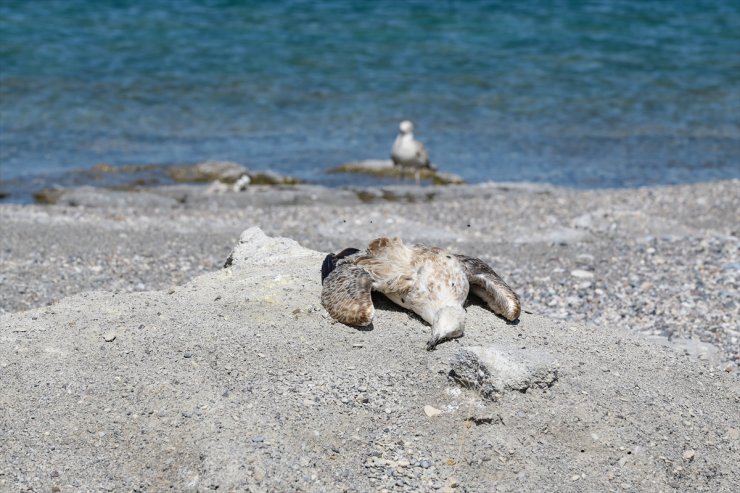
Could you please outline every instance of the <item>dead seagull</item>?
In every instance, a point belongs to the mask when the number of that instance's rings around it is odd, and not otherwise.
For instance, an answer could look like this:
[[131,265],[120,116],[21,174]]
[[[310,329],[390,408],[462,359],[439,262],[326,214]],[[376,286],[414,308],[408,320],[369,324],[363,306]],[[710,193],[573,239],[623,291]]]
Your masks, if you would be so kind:
[[465,314],[464,305],[470,291],[484,300],[492,311],[510,321],[518,319],[521,309],[518,295],[484,262],[476,258],[453,254],[442,248],[419,245],[407,246],[398,238],[381,237],[372,241],[364,252],[350,247],[337,254],[327,255],[322,266],[322,305],[333,318],[348,325],[367,326],[373,321],[374,309],[371,294],[372,289],[381,292],[396,304],[413,311],[432,326],[432,336],[427,345],[428,351],[444,340],[463,336]]
[[415,173],[415,178],[417,185],[420,184],[420,171],[422,168],[433,169],[427,152],[423,144],[415,139],[413,133],[414,127],[411,121],[405,120],[400,123],[399,129],[400,131],[394,142],[391,152],[391,158],[395,166],[401,166],[403,178],[403,173],[406,168],[413,169]]

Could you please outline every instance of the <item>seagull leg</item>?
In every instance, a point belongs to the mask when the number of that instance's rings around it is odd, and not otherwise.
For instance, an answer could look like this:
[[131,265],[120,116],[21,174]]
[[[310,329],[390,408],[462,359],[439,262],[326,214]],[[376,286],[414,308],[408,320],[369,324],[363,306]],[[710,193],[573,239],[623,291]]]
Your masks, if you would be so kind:
[[416,185],[419,186],[420,186],[420,170],[417,168],[415,172],[415,177]]

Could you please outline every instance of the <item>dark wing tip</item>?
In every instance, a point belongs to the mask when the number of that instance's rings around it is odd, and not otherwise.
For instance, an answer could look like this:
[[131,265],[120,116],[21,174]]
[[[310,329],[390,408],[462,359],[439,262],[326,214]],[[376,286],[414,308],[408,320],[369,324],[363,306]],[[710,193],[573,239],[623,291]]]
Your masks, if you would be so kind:
[[336,254],[330,254],[326,256],[323,262],[321,272],[321,278],[322,284],[326,278],[336,267],[337,261],[343,258],[354,254],[359,252],[359,250],[355,248],[347,248]]
[[322,264],[321,273],[321,278],[322,284],[327,276],[336,268],[335,255],[333,254],[328,254],[325,258]]

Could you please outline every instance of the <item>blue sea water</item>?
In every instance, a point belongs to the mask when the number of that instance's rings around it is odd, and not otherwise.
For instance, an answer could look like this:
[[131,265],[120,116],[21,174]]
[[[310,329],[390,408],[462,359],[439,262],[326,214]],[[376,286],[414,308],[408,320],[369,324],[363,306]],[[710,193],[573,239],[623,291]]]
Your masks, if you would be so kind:
[[173,0],[133,1],[77,0],[47,1],[3,0],[0,4],[0,178],[6,181],[36,175],[52,175],[102,162],[115,165],[191,163],[206,159],[231,159],[253,168],[269,168],[314,182],[332,184],[353,179],[324,173],[327,167],[351,160],[387,157],[400,120],[412,119],[435,164],[470,181],[494,180],[547,182],[578,187],[614,187],[740,177],[740,1],[664,1],[654,0],[497,2],[483,1],[259,1]]

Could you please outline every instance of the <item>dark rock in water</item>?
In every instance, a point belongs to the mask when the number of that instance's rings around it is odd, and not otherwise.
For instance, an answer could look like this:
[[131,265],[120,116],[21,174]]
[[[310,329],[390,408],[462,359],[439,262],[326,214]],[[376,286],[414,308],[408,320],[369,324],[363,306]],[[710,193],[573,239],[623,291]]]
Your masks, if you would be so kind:
[[218,181],[226,183],[234,183],[241,177],[249,173],[248,168],[235,162],[211,160],[192,165],[184,166],[173,166],[168,169],[169,176],[174,180],[180,182],[207,182]]
[[114,166],[107,163],[98,163],[89,170],[94,173],[132,173],[156,170],[160,167],[155,164]]
[[56,204],[66,190],[58,188],[47,188],[34,193],[33,196],[34,201],[38,204],[47,205]]
[[261,170],[259,171],[249,172],[248,175],[251,181],[250,185],[293,185],[301,183],[301,181],[293,177],[281,175],[269,170]]
[[531,387],[544,388],[551,386],[557,379],[557,370],[554,365],[554,360],[550,355],[542,351],[494,345],[484,347],[480,346],[465,347],[451,358],[449,376],[453,380],[463,386],[479,391],[482,398],[486,400],[496,400],[502,392],[514,390],[524,392]]
[[38,203],[56,204],[76,207],[80,206],[89,207],[129,207],[162,208],[171,208],[179,204],[175,198],[161,195],[146,191],[139,191],[134,193],[111,191],[88,186],[70,189],[56,189],[49,191],[41,198],[47,202],[42,202],[37,197],[38,193],[34,195]]
[[[356,173],[382,177],[388,177],[407,178],[413,182],[415,170],[410,170],[394,165],[391,160],[365,160],[355,162],[345,163],[327,170],[328,173]],[[460,177],[456,175],[439,171],[434,167],[432,168],[421,168],[419,171],[421,180],[428,180],[436,185],[463,184],[464,180]]]
[[230,161],[220,161],[212,160],[185,166],[173,166],[168,169],[168,174],[174,181],[188,183],[211,182],[218,182],[226,184],[233,184],[243,177],[248,176],[250,185],[293,185],[301,183],[298,179],[288,176],[284,176],[269,170],[250,171],[246,166]]

